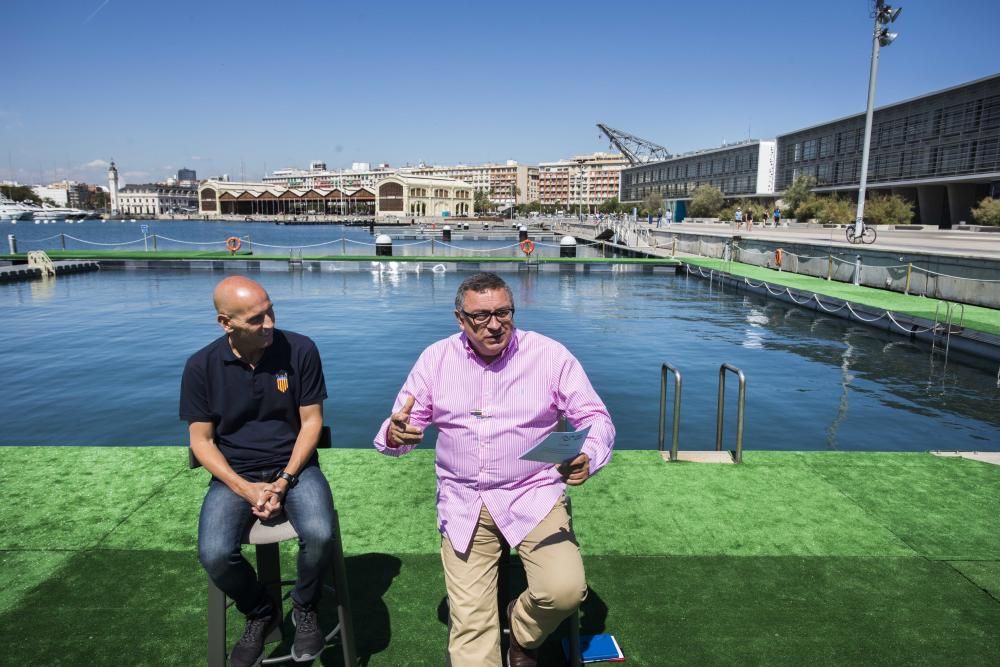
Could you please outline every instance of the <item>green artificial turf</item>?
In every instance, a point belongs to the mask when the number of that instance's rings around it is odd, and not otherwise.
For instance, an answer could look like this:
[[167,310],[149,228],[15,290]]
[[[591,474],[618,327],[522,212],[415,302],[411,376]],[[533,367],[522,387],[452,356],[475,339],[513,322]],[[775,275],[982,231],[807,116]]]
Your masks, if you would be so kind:
[[[943,306],[940,313],[935,314],[942,300],[833,281],[736,262],[726,262],[720,259],[684,257],[682,262],[740,276],[756,282],[764,281],[773,287],[778,286],[788,287],[797,291],[808,292],[896,313],[903,313],[932,321],[943,318]],[[1000,335],[1000,310],[965,304],[963,326],[979,331]],[[834,303],[827,306],[833,309]]]
[[[1000,502],[1000,467],[961,459],[890,453],[746,452],[743,466],[663,462],[654,451],[620,451],[602,473],[570,493],[591,591],[580,617],[584,633],[606,631],[616,635],[631,665],[914,665],[991,665],[1000,663],[1000,525],[993,510]],[[204,469],[188,470],[185,448],[0,447],[0,480],[13,496],[13,509],[0,526],[0,561],[7,585],[0,590],[0,627],[4,627],[6,664],[203,665],[206,647],[206,580],[195,553],[197,515],[208,478]],[[359,654],[368,666],[440,665],[444,661],[447,627],[435,515],[433,452],[419,450],[397,461],[369,450],[332,450],[320,453],[340,515]],[[287,577],[294,576],[295,544],[282,544],[282,568]],[[543,648],[544,664],[559,664],[561,651],[556,636]],[[233,612],[228,619],[230,643],[238,636],[242,620]],[[322,664],[340,665],[340,653],[334,648],[323,654]],[[513,589],[524,585],[514,558]],[[333,618],[333,609],[323,607],[324,623]]]

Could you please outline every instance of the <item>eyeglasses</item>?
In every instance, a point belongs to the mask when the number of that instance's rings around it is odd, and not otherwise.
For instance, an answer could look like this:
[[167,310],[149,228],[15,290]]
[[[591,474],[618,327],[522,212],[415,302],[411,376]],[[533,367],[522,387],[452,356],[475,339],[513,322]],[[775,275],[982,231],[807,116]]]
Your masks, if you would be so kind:
[[512,308],[502,308],[492,311],[481,311],[470,313],[463,310],[461,312],[465,318],[477,325],[486,325],[491,319],[495,317],[497,321],[502,323],[510,321],[516,309]]

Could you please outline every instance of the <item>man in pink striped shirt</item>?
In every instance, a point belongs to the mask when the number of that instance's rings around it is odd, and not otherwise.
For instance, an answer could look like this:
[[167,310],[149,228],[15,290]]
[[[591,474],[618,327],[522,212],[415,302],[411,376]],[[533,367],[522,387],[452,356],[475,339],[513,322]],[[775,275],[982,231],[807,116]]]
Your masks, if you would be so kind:
[[[497,564],[503,541],[518,548],[529,586],[507,609],[511,628],[509,665],[520,667],[536,664],[536,650],[563,619],[576,611],[587,592],[582,560],[566,507],[565,485],[579,486],[610,461],[616,431],[605,406],[592,387],[581,365],[563,345],[538,333],[515,329],[513,295],[503,279],[492,273],[479,273],[465,280],[457,290],[455,314],[461,332],[428,346],[417,360],[395,402],[393,414],[382,425],[374,441],[376,449],[390,456],[402,456],[420,443],[426,426],[437,426],[438,519],[450,614],[449,653],[452,667],[500,666],[499,613],[496,604]],[[561,414],[576,428],[591,427],[579,456],[558,466],[518,458],[556,428]]]

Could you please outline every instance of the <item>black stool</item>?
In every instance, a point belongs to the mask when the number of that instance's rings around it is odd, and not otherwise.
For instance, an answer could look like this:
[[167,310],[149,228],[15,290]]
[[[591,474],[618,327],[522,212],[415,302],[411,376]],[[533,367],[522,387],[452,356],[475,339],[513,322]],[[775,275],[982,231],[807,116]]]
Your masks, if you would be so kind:
[[[299,537],[285,514],[267,520],[255,519],[243,535],[242,544],[255,546],[258,579],[264,587],[279,618],[284,618],[282,586],[294,585],[295,580],[281,580],[279,543]],[[324,637],[327,645],[339,634],[345,666],[353,667],[357,664],[354,644],[353,621],[349,598],[338,514],[334,507],[332,518],[332,530],[334,545],[332,564],[334,586],[324,585],[325,589],[336,596],[339,623]],[[224,667],[227,663],[226,612],[232,604],[209,578],[208,586],[208,667]],[[330,428],[323,426],[317,448],[329,448],[331,444]],[[261,664],[277,664],[293,660],[291,653],[264,659]],[[265,638],[265,644],[282,640],[280,622]],[[188,448],[190,469],[201,465]]]

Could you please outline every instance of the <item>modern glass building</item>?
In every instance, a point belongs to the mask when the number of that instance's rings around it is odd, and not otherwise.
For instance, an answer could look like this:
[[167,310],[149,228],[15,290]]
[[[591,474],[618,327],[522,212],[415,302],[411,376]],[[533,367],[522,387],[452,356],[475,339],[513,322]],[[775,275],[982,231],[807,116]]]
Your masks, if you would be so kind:
[[762,196],[773,196],[776,170],[775,141],[749,140],[741,143],[679,155],[664,161],[639,165],[623,170],[621,178],[621,202],[637,203],[653,192],[659,192],[672,210],[676,222],[686,218],[687,203],[698,185],[709,184],[718,187],[726,198],[738,198]]
[[[1000,196],[1000,78],[999,74],[875,109],[873,118],[867,186],[869,190],[891,192],[915,202],[916,222],[944,227],[971,220],[970,209],[987,195]],[[800,175],[813,176],[817,182],[815,190],[856,195],[859,186],[865,117],[860,114],[777,136],[778,167],[776,190],[783,191]]]

